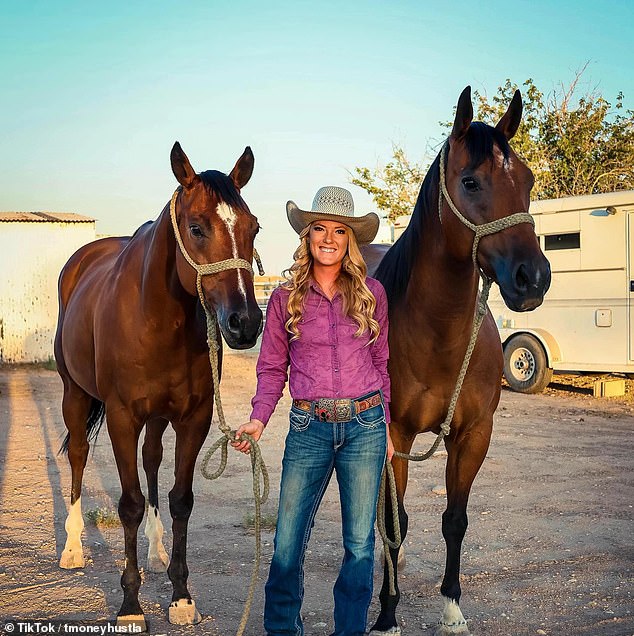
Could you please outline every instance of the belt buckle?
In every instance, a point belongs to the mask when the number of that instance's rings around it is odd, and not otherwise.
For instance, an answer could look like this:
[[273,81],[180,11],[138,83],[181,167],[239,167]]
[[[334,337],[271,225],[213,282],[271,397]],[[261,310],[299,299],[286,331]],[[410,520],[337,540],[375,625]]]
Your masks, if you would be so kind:
[[335,400],[335,410],[336,420],[341,422],[346,421],[350,421],[352,418],[352,405],[351,400],[347,399],[340,400]]
[[328,398],[322,398],[317,401],[315,408],[315,414],[320,421],[334,421],[335,415],[335,400]]

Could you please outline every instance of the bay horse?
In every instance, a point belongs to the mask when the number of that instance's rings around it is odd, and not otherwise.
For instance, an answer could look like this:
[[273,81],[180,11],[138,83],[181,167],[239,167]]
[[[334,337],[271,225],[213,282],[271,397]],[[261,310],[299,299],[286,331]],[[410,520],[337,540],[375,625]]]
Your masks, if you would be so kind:
[[[496,282],[509,309],[526,312],[539,306],[550,284],[550,265],[541,250],[528,212],[533,175],[508,144],[520,125],[523,104],[518,90],[496,127],[474,121],[469,86],[460,95],[451,134],[426,175],[408,228],[389,250],[372,245],[363,249],[370,272],[384,284],[389,302],[389,370],[392,386],[390,431],[396,451],[409,454],[417,434],[429,431],[440,433],[471,336],[481,274]],[[442,516],[442,531],[447,547],[445,571],[441,589],[445,607],[435,636],[470,633],[458,603],[462,594],[459,580],[461,547],[467,527],[467,504],[471,487],[488,450],[495,411],[500,398],[503,358],[499,335],[491,313],[487,310],[476,341],[448,435],[444,437],[447,453],[446,475],[447,507]],[[400,597],[397,580],[394,594],[390,594],[388,567],[384,558],[384,579],[380,595],[381,611],[370,634],[400,634],[395,611]],[[406,536],[408,519],[404,505],[409,461],[395,456],[392,461],[395,477],[401,538]],[[474,246],[475,227],[497,221],[514,214],[516,224],[484,237]],[[388,537],[394,538],[390,497],[385,498]],[[397,574],[399,549],[390,549],[390,559]],[[441,160],[447,191],[441,195]]]
[[[149,501],[145,533],[149,540],[148,570],[167,571],[174,589],[168,619],[175,624],[193,624],[202,619],[187,588],[188,572],[186,556],[188,522],[194,503],[192,485],[195,462],[211,426],[213,392],[203,301],[215,313],[222,335],[229,346],[236,349],[253,347],[261,330],[262,314],[255,299],[251,265],[254,255],[254,240],[260,226],[240,194],[252,175],[255,157],[248,146],[228,175],[218,171],[195,172],[178,141],[170,152],[171,168],[180,186],[156,220],[142,225],[132,237],[102,238],[79,249],[63,267],[59,280],[59,318],[55,341],[55,357],[63,385],[62,413],[68,432],[61,450],[67,450],[72,474],[70,510],[65,525],[67,537],[60,561],[61,568],[83,568],[81,494],[82,478],[90,443],[94,439],[105,417],[121,484],[118,512],[124,530],[126,559],[121,581],[124,596],[117,621],[147,629],[138,596],[141,581],[137,559],[137,531],[145,513],[145,500],[138,480],[137,447],[142,428],[146,429],[142,452]],[[170,563],[162,543],[163,527],[158,510],[158,471],[163,452],[161,437],[170,422],[176,433],[174,485],[168,496],[172,521],[173,543]],[[201,276],[196,272],[219,262],[230,263],[221,272]]]

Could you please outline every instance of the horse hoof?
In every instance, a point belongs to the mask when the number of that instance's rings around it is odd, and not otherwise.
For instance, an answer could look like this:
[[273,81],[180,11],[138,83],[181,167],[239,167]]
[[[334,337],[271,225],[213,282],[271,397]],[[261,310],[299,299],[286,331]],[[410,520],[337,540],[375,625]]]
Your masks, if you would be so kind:
[[70,569],[83,568],[85,565],[85,561],[82,550],[64,550],[61,556],[59,564],[61,568],[66,569]]
[[401,630],[400,626],[393,626],[386,630],[380,631],[374,629],[370,631],[368,636],[381,636],[393,634],[401,634]]
[[470,636],[469,630],[465,622],[455,622],[457,623],[447,624],[440,623],[435,631],[434,636]]
[[150,572],[157,573],[163,573],[167,571],[168,563],[167,555],[163,558],[157,554],[152,556],[148,556],[146,569]]
[[116,624],[118,631],[128,633],[139,633],[147,631],[147,627],[143,613],[138,615],[129,615],[117,616]]
[[180,599],[170,604],[169,609],[168,619],[171,624],[180,625],[190,625],[197,624],[202,621],[202,617],[196,608],[195,602],[190,599]]

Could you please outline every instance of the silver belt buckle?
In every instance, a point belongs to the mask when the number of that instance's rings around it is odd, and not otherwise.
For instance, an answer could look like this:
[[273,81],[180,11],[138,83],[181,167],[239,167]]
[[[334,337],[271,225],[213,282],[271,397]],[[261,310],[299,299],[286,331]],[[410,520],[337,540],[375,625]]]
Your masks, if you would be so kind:
[[352,418],[352,404],[351,400],[336,400],[335,403],[335,410],[336,420],[341,422],[346,421],[350,421]]

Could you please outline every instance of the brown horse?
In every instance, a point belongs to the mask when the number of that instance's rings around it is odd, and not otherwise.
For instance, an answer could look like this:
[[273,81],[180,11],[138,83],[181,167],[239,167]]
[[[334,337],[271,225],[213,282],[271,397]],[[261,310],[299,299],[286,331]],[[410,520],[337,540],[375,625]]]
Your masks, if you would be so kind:
[[[495,128],[472,120],[473,112],[469,86],[460,96],[451,135],[425,178],[408,228],[387,253],[372,245],[364,253],[371,270],[381,261],[374,275],[384,284],[389,298],[392,437],[396,450],[409,454],[417,434],[429,431],[439,434],[469,342],[477,297],[480,271],[498,284],[508,307],[519,312],[539,307],[550,284],[550,267],[539,246],[530,218],[522,215],[517,224],[482,238],[473,255],[474,233],[451,208],[446,195],[440,198],[441,156],[444,161],[447,194],[468,223],[479,226],[527,210],[534,176],[508,145],[520,125],[522,110],[521,95],[516,91],[509,108]],[[447,507],[442,518],[442,530],[447,546],[446,567],[441,589],[445,608],[436,635],[469,634],[466,622],[458,605],[461,593],[459,579],[461,546],[467,527],[467,503],[472,483],[487,453],[492,430],[493,414],[499,402],[503,359],[499,335],[491,314],[487,312],[476,342],[448,436],[444,438],[448,455],[446,470]],[[390,595],[387,568],[380,596],[381,610],[371,635],[400,633],[395,614],[400,594]],[[398,510],[402,538],[407,533],[407,517],[403,504],[408,475],[408,461],[395,457],[392,462],[396,478]],[[394,536],[391,506],[387,500],[388,535]],[[396,572],[399,550],[389,551]]]
[[[148,570],[167,571],[174,588],[168,618],[179,625],[201,620],[187,587],[188,572],[186,552],[188,522],[193,506],[192,480],[196,459],[210,428],[213,393],[205,316],[197,289],[197,274],[182,252],[184,248],[195,265],[241,258],[240,265],[201,278],[201,292],[208,307],[216,313],[219,327],[228,345],[239,350],[253,346],[261,329],[262,315],[254,296],[251,264],[258,224],[239,192],[250,179],[255,161],[248,146],[228,176],[215,170],[196,174],[178,142],[171,151],[171,167],[181,187],[156,220],[142,225],[132,237],[102,239],[84,246],[72,256],[61,272],[59,283],[60,314],[55,342],[55,356],[64,387],[62,410],[68,433],[62,449],[67,450],[72,472],[71,505],[66,523],[67,539],[59,565],[64,568],[83,567],[81,495],[82,477],[90,444],[105,416],[122,487],[118,510],[124,530],[126,564],[121,580],[124,596],[118,619],[146,627],[138,597],[141,580],[137,562],[137,532],[144,515],[145,501],[139,482],[137,448],[141,430],[146,429],[142,452],[147,481],[149,504],[145,533],[149,538]],[[163,528],[158,511],[158,471],[163,451],[161,438],[170,421],[176,433],[175,483],[168,496],[174,537],[170,564],[162,543]],[[178,247],[175,226],[182,240],[183,249]]]

